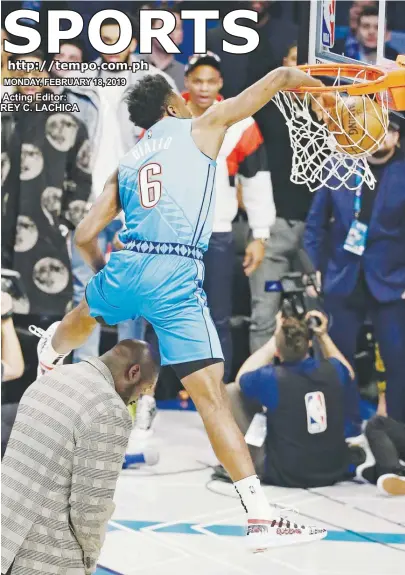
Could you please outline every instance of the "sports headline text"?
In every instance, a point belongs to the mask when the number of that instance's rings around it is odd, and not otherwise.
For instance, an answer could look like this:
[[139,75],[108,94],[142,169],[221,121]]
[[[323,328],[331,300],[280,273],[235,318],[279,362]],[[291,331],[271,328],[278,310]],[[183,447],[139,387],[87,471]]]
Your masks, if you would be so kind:
[[[115,54],[124,51],[129,45],[133,36],[132,22],[126,14],[118,10],[108,9],[96,13],[89,22],[87,31],[89,40],[95,50],[104,54]],[[138,47],[141,54],[151,54],[152,39],[156,38],[167,53],[175,54],[180,53],[180,49],[169,36],[175,28],[176,22],[174,14],[165,10],[139,10],[139,43]],[[29,54],[41,47],[45,48],[39,30],[29,25],[27,19],[39,24],[41,15],[35,10],[20,9],[12,12],[5,18],[5,28],[8,33],[16,37],[26,39],[27,43],[22,46],[12,43],[9,39],[4,42],[4,50],[13,54]],[[84,25],[83,18],[78,12],[70,10],[49,10],[47,14],[49,35],[46,39],[47,43],[46,49],[49,54],[56,54],[60,52],[60,42],[76,38],[82,33]],[[252,52],[259,45],[259,36],[256,30],[238,23],[237,20],[242,18],[258,22],[258,13],[252,10],[240,9],[229,12],[223,19],[221,23],[225,31],[236,38],[245,40],[244,44],[234,44],[225,40],[223,42],[223,50],[228,53],[241,54]],[[207,22],[213,20],[220,20],[219,10],[182,10],[180,14],[182,20],[192,20],[194,24],[194,53],[201,54],[206,53],[206,42]],[[103,21],[108,18],[114,18],[120,26],[120,39],[112,45],[103,43],[100,34],[100,29]],[[162,28],[152,29],[152,22],[156,19],[162,20]],[[69,29],[61,29],[61,23],[64,19],[70,23]]]

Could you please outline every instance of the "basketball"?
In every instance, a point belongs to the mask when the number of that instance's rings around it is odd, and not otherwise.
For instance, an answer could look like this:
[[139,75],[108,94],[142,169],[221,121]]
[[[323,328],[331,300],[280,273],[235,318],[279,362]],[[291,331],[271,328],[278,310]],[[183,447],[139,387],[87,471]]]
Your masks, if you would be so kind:
[[337,150],[346,154],[355,156],[367,152],[370,154],[374,153],[379,147],[385,135],[384,122],[384,116],[380,105],[369,97],[355,96],[345,98],[339,98],[335,106],[328,109],[330,117],[327,121],[327,125],[334,137],[338,145]]

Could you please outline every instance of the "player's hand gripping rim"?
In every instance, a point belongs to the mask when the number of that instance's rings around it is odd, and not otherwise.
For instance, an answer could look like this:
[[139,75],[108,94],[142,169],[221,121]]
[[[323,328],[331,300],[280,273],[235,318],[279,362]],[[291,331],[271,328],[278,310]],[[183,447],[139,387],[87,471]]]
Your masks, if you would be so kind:
[[285,68],[286,75],[283,90],[292,90],[297,89],[303,87],[314,88],[318,88],[324,86],[324,85],[319,79],[315,78],[301,70],[293,67]]

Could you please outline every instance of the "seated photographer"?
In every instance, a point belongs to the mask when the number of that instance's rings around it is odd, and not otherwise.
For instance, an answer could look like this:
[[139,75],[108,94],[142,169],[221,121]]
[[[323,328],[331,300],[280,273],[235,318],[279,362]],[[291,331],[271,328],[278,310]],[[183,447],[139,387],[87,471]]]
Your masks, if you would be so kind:
[[[320,311],[310,311],[303,320],[296,317],[282,317],[281,311],[277,316],[277,326],[275,335],[243,364],[236,378],[236,382],[227,386],[234,416],[247,441],[258,474],[265,483],[279,486],[305,488],[331,485],[348,477],[349,462],[355,463],[345,442],[344,427],[344,387],[351,385],[354,374],[349,364],[327,334],[328,319]],[[317,339],[324,358],[318,361],[310,356],[311,340],[311,331]],[[222,469],[217,467],[213,477],[227,479]],[[266,422],[263,415],[263,405],[266,409]],[[273,363],[276,357],[279,361]]]

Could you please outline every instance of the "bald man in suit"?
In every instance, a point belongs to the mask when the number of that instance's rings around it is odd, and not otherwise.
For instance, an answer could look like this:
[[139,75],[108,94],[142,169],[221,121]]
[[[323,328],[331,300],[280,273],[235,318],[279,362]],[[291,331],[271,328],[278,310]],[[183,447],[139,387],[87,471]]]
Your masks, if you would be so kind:
[[70,575],[88,575],[95,571],[98,557],[104,540],[107,523],[114,511],[113,496],[131,430],[131,418],[128,412],[127,405],[156,384],[159,367],[147,343],[135,340],[124,340],[99,358],[92,358],[77,364],[60,366],[35,381],[27,390],[21,400],[16,419],[2,464],[2,574],[19,575],[38,575],[46,573]]

